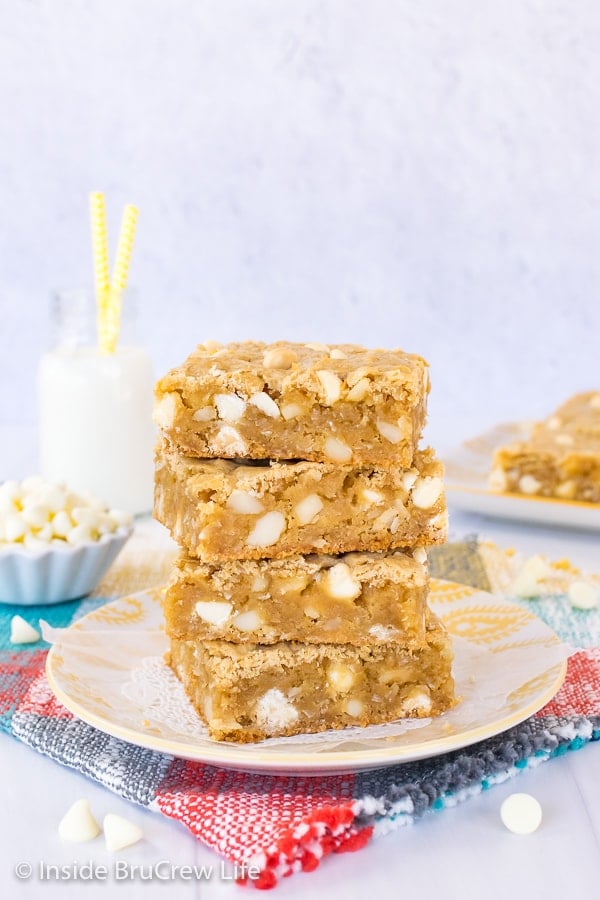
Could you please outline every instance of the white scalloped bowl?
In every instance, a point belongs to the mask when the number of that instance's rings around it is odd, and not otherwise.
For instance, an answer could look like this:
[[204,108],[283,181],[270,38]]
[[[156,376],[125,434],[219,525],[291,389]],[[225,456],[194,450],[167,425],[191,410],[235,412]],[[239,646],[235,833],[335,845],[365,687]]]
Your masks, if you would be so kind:
[[122,526],[112,533],[104,535],[98,540],[63,546],[51,545],[42,550],[31,550],[14,545],[0,549],[0,602],[19,605],[48,605],[80,598],[90,593],[97,585],[132,534],[133,528]]

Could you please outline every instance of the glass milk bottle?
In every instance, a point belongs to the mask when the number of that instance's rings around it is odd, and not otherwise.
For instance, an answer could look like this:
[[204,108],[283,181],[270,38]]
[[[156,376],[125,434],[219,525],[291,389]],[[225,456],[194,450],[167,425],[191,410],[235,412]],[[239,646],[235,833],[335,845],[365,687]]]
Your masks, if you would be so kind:
[[136,514],[152,510],[154,426],[152,422],[153,376],[151,361],[145,348],[129,342],[128,328],[132,323],[131,295],[126,294],[123,299],[123,325],[119,341],[114,353],[101,353],[96,334],[96,308],[90,293],[81,290],[54,294],[52,306],[52,318],[55,335],[54,348],[42,357],[39,368],[39,402],[41,471],[43,476],[54,481],[64,481],[76,491],[90,491],[111,506]]

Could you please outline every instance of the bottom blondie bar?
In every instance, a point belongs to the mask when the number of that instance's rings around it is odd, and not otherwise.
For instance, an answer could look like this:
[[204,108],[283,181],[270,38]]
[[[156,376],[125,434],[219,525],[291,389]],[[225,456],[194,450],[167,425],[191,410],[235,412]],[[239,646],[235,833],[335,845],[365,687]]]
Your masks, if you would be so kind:
[[427,717],[440,714],[454,705],[454,684],[451,674],[452,652],[451,641],[444,627],[434,615],[429,612],[426,643],[414,649],[390,642],[369,648],[342,644],[305,644],[298,642],[282,642],[274,645],[238,644],[222,641],[196,641],[171,639],[170,663],[214,739],[243,743],[257,741],[270,737],[322,731],[354,725],[364,726],[407,717]]

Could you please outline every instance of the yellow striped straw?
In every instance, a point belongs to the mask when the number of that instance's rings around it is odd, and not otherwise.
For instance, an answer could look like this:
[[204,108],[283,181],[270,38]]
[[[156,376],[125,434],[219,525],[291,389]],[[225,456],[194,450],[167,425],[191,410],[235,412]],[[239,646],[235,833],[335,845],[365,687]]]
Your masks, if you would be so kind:
[[90,196],[90,205],[93,255],[97,312],[97,323],[100,348],[102,352],[109,352],[106,337],[106,311],[109,305],[110,289],[109,261],[108,256],[108,241],[106,221],[105,200],[103,193],[94,191]]
[[114,271],[111,286],[113,292],[123,293],[126,287],[133,246],[135,235],[138,216],[138,208],[129,203],[124,209]]

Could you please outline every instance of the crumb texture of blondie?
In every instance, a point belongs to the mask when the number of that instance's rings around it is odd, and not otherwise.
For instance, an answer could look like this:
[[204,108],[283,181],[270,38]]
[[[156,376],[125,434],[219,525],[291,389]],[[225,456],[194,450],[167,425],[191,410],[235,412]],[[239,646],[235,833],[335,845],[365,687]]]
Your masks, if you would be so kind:
[[600,392],[592,391],[573,396],[545,420],[534,425],[529,440],[517,442],[498,448],[495,452],[489,480],[489,487],[495,491],[594,503],[600,503]]
[[298,641],[310,643],[345,643],[368,646],[394,641],[409,645],[420,645],[426,640],[425,619],[427,606],[428,576],[424,551],[417,550],[414,555],[398,551],[387,554],[351,553],[338,556],[294,556],[280,560],[236,561],[220,564],[207,564],[185,557],[179,559],[165,597],[166,633],[171,637],[188,640],[222,640],[240,643],[273,644],[282,641]]
[[182,364],[165,375],[156,385],[155,422],[170,441],[184,452],[197,457],[268,459],[290,459],[378,466],[410,466],[425,422],[429,382],[428,365],[421,357],[398,350],[369,350],[356,345],[299,344],[281,341],[271,344],[248,341],[221,346],[212,342],[198,346]]
[[443,485],[443,466],[430,450],[418,451],[410,468],[379,468],[311,462],[275,462],[265,461],[265,465],[251,465],[242,460],[201,460],[181,455],[164,441],[157,451],[155,474],[155,516],[190,556],[211,562],[239,559],[279,558],[284,556],[319,552],[336,554],[354,550],[375,551],[440,543],[446,539],[447,515]]
[[370,647],[357,647],[346,644],[316,644],[284,642],[269,646],[215,641],[202,642],[171,639],[170,663],[214,739],[244,743],[272,737],[316,732],[356,725],[364,726],[409,717],[427,717],[439,714],[455,705],[454,686],[451,674],[452,652],[450,640],[444,626],[430,613],[428,618],[426,643],[417,649],[391,643]]

